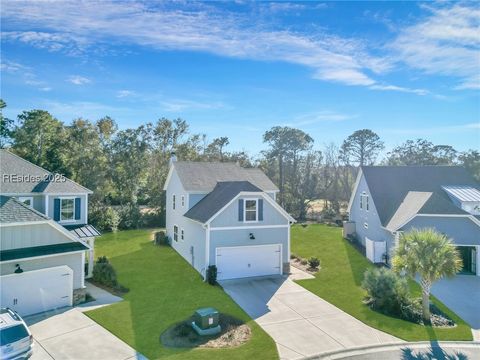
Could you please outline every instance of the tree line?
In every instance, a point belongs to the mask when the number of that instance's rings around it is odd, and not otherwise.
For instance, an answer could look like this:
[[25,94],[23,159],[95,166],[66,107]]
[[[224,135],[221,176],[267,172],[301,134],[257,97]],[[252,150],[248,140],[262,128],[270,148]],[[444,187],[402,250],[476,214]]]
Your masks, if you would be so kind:
[[[376,164],[395,165],[464,165],[480,182],[480,153],[476,150],[459,152],[449,145],[436,145],[424,139],[409,140],[380,158],[385,147],[383,142],[376,133],[368,129],[357,130],[340,144],[328,143],[320,148],[314,146],[314,139],[304,131],[289,127],[274,126],[263,134],[264,149],[256,158],[243,151],[228,151],[229,137],[218,137],[209,142],[206,134],[192,134],[186,120],[161,118],[156,121],[125,129],[119,129],[115,120],[107,116],[95,121],[79,118],[67,123],[57,119],[45,110],[28,110],[18,115],[16,120],[8,119],[1,114],[0,133],[0,146],[50,171],[61,173],[95,192],[90,199],[90,221],[103,229],[120,228],[132,228],[148,225],[163,226],[165,209],[165,196],[162,187],[167,175],[171,151],[175,151],[179,160],[236,162],[245,167],[259,166],[280,189],[278,200],[284,208],[299,220],[306,220],[311,202],[320,199],[324,202],[323,211],[330,214],[339,214],[342,205],[349,200],[359,166]],[[7,105],[0,100],[1,110]],[[141,209],[142,204],[148,207],[147,211]]]

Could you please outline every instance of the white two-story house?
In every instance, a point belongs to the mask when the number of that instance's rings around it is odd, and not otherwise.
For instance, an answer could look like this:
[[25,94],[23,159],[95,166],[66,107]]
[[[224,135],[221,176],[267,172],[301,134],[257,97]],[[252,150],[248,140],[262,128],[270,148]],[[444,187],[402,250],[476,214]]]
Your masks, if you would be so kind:
[[94,227],[88,224],[88,196],[91,191],[69,179],[50,172],[4,149],[0,151],[0,273],[1,306],[16,309],[22,316],[65,306],[70,306],[82,301],[85,297],[85,278],[91,276],[94,260],[94,238],[100,234]]
[[234,163],[192,162],[178,161],[173,157],[164,187],[166,194],[166,228],[172,247],[205,278],[208,266],[216,264],[219,280],[270,275],[280,275],[289,272],[290,244],[290,225],[295,221],[275,200],[278,189],[261,170],[254,168],[243,168]]

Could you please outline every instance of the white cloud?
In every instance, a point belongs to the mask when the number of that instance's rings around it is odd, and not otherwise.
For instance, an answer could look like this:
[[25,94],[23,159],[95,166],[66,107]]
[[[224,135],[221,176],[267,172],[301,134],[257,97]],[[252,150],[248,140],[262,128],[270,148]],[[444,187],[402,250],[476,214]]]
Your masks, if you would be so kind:
[[340,113],[334,111],[326,110],[320,110],[322,111],[311,112],[303,114],[298,115],[295,117],[293,122],[288,122],[282,125],[285,126],[292,126],[294,127],[310,125],[322,122],[339,122],[351,119],[356,117],[356,115],[352,115]]
[[117,93],[116,97],[119,98],[125,98],[134,96],[137,94],[133,91],[129,90],[118,90]]
[[29,68],[21,64],[4,59],[2,59],[2,61],[0,65],[0,69],[5,72],[14,73],[16,73],[20,71],[24,71],[29,70]]
[[402,30],[399,35],[390,46],[398,55],[399,59],[413,68],[417,68],[429,74],[452,76],[460,80],[457,89],[480,89],[480,10],[477,6],[466,3],[447,3],[447,5],[442,4],[435,8],[434,7],[422,6],[431,13],[428,17]]
[[225,108],[225,104],[221,102],[204,102],[196,101],[181,99],[172,99],[170,100],[161,101],[161,105],[163,110],[169,112],[181,112],[191,110],[212,110],[216,109]]
[[77,75],[73,75],[69,77],[68,77],[67,81],[75,85],[83,85],[91,83],[91,80],[85,77]]
[[[196,11],[169,8],[160,4],[121,2],[65,2],[6,2],[3,6],[2,12],[10,27],[14,24],[26,24],[44,29],[44,32],[24,31],[6,31],[4,35],[7,39],[20,41],[52,51],[64,50],[72,53],[86,51],[94,45],[112,43],[130,43],[157,49],[203,51],[223,56],[268,61],[282,61],[309,67],[314,77],[318,79],[337,82],[349,85],[370,85],[376,82],[367,74],[370,72],[378,74],[387,71],[390,66],[386,60],[369,54],[362,43],[358,40],[342,38],[323,33],[308,35],[291,31],[269,30],[263,25],[251,21],[248,15],[228,12],[209,5],[196,5]],[[299,4],[282,5],[282,6],[295,6]]]
[[408,93],[412,93],[423,96],[431,93],[427,90],[423,89],[415,89],[403,87],[392,85],[384,85],[376,84],[371,86],[370,85],[370,89],[384,91],[395,91]]

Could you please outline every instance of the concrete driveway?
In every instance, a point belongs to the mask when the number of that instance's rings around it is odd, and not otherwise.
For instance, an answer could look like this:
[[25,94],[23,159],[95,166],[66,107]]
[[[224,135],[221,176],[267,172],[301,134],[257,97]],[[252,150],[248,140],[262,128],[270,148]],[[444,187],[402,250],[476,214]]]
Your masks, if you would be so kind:
[[297,359],[322,353],[354,347],[392,343],[402,341],[397,338],[372,328],[354,318],[295,283],[291,279],[283,277],[249,279],[221,281],[221,286],[276,342],[279,353],[281,359]]
[[443,279],[435,283],[432,287],[431,292],[446,305],[464,320],[472,327],[472,332],[476,341],[480,341],[480,276],[468,275],[458,275],[451,279]]
[[98,300],[74,308],[70,307],[26,317],[25,320],[34,338],[34,348],[32,360],[66,360],[70,359],[79,360],[94,360],[98,359],[109,360],[146,359],[131,347],[85,315],[83,311],[91,310],[100,306],[105,306],[123,299],[112,295],[88,283],[87,290]]

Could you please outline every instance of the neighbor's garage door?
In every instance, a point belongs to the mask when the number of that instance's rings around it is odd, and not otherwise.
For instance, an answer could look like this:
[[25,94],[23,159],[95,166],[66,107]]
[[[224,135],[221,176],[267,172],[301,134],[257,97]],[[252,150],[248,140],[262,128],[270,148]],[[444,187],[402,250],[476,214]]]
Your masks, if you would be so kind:
[[20,315],[24,316],[66,306],[72,306],[73,280],[73,270],[67,266],[60,266],[56,267],[48,268],[32,271],[28,271],[18,274],[0,276],[1,307],[9,307],[17,311]]
[[233,247],[221,247],[216,249],[216,264],[218,272],[217,278],[220,280],[278,274],[282,273],[281,269],[282,263],[281,259],[282,253],[282,247],[279,243],[274,245],[245,246]]

